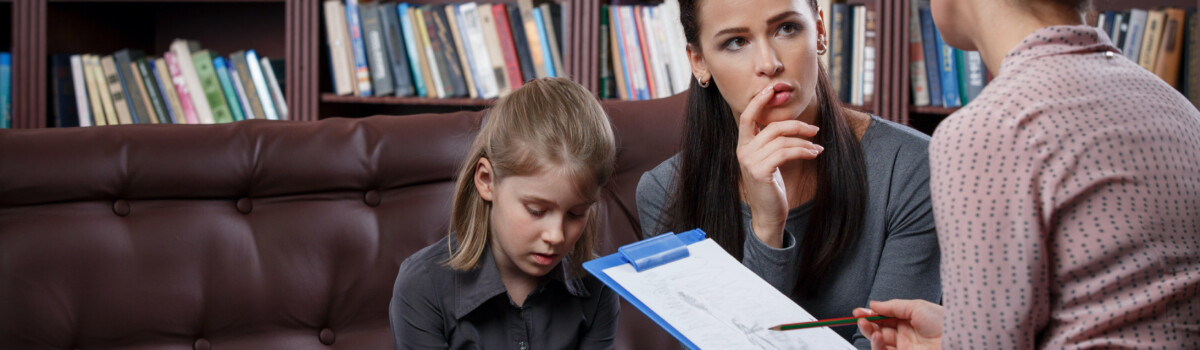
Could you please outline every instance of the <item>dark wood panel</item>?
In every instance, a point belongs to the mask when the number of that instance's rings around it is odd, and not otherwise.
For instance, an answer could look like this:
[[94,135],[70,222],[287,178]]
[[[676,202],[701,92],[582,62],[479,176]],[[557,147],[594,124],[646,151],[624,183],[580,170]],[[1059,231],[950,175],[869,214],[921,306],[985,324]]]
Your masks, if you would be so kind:
[[1112,10],[1123,10],[1133,8],[1144,8],[1142,9],[1164,6],[1184,8],[1196,8],[1200,7],[1200,1],[1194,0],[1093,0],[1093,7],[1097,10],[1101,11]]
[[54,24],[48,27],[47,36],[49,53],[110,53],[125,48],[136,48],[156,56],[168,51],[170,43],[177,38],[196,40],[205,48],[223,54],[239,50],[254,49],[263,57],[285,58],[285,7],[283,2],[262,2],[240,3],[224,2],[168,3],[130,2],[107,3],[95,2],[74,2],[70,3],[50,3],[46,20]]

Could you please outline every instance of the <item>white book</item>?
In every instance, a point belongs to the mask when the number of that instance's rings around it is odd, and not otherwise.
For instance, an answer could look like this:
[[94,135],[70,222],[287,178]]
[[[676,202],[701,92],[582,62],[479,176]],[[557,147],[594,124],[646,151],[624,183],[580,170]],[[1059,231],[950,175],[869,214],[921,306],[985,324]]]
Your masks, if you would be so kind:
[[192,56],[193,51],[199,49],[199,45],[194,42],[182,39],[176,39],[170,46],[170,50],[174,53],[178,61],[178,65],[183,76],[186,85],[189,92],[195,92],[189,94],[198,119],[201,124],[214,124],[214,119],[213,114],[200,80]]
[[240,74],[231,64],[229,72],[235,92],[238,98],[238,102],[242,109],[245,115],[245,119],[256,119],[257,117],[254,113],[244,86]]
[[90,112],[89,97],[87,93],[87,87],[85,81],[81,55],[72,55],[69,57],[72,73],[72,78],[76,101],[79,121],[79,126],[83,127],[88,126],[92,126],[92,120]]
[[1130,9],[1129,22],[1126,41],[1123,50],[1127,58],[1134,62],[1139,62],[1141,45],[1144,34],[1144,28],[1147,22],[1148,12],[1143,9]]
[[483,29],[479,17],[477,4],[469,2],[457,6],[460,29],[465,44],[470,46],[469,54],[473,57],[468,57],[472,62],[471,66],[473,70],[474,81],[481,98],[487,99],[497,97],[499,90],[493,68],[487,43],[484,38]]
[[261,103],[264,115],[264,119],[271,120],[279,120],[278,116],[275,111],[273,102],[271,104],[272,98],[265,77],[258,60],[258,56],[255,50],[246,50],[246,61],[251,74],[251,79],[255,86],[256,92]]
[[484,39],[487,44],[487,49],[492,67],[494,77],[495,75],[499,95],[503,96],[511,93],[511,87],[510,83],[513,78],[508,76],[508,72],[505,66],[505,61],[503,51],[497,31],[491,28],[496,28],[495,21],[491,4],[482,4],[478,6],[478,11]]
[[288,110],[286,102],[270,61],[266,56],[260,58],[261,67],[268,87],[273,100],[278,120],[288,120]]
[[349,95],[353,93],[353,69],[348,57],[344,53],[348,48],[348,34],[345,22],[345,10],[343,2],[339,0],[325,0],[324,5],[324,10],[327,39],[332,68],[334,92],[338,95]]
[[862,5],[855,5],[853,8],[854,13],[853,34],[853,38],[850,44],[853,45],[853,51],[851,75],[851,104],[859,106],[863,105],[863,86],[864,54],[865,24],[866,8]]
[[648,40],[652,58],[655,68],[654,72],[656,81],[656,97],[661,98],[672,95],[672,90],[670,72],[670,63],[667,53],[666,43],[661,18],[661,12],[655,7],[643,7],[644,20],[644,24],[648,31],[646,36]]
[[668,52],[670,59],[673,93],[677,94],[687,91],[690,87],[692,77],[689,58],[686,51],[687,44],[680,19],[680,10],[678,0],[666,0],[660,7],[667,41]]

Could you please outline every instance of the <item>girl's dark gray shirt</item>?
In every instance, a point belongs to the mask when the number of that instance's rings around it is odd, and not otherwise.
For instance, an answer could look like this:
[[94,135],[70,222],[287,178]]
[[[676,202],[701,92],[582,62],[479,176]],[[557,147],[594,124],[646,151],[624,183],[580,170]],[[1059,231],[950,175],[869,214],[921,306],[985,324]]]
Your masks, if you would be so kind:
[[[805,282],[820,284],[816,298],[809,298],[791,293],[799,265],[799,251],[796,244],[805,234],[813,202],[806,203],[788,211],[783,249],[768,247],[751,232],[749,207],[742,203],[742,216],[746,234],[743,264],[819,319],[851,316],[853,308],[868,306],[868,300],[922,299],[937,303],[940,298],[939,253],[929,190],[929,137],[910,128],[874,116],[861,141],[866,162],[868,197],[859,238],[833,265],[833,269],[825,280]],[[674,156],[643,175],[638,185],[636,199],[642,228],[646,237],[659,234],[666,220],[664,214],[677,177],[678,156]],[[860,349],[870,349],[869,341],[853,326],[832,328]]]

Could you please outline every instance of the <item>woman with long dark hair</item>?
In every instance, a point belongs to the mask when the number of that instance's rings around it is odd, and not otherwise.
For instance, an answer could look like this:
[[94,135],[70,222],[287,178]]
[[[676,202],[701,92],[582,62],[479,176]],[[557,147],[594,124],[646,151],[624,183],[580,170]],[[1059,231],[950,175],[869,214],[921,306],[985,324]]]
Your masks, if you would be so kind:
[[[680,0],[681,15],[694,77],[686,110],[687,118],[682,152],[643,175],[636,193],[642,228],[646,235],[700,228],[743,263],[818,318],[846,316],[869,301],[902,298],[936,301],[940,296],[936,236],[929,198],[928,137],[911,129],[840,105],[818,58],[829,50],[820,9],[814,0]],[[870,344],[850,326],[834,330],[863,349]]]

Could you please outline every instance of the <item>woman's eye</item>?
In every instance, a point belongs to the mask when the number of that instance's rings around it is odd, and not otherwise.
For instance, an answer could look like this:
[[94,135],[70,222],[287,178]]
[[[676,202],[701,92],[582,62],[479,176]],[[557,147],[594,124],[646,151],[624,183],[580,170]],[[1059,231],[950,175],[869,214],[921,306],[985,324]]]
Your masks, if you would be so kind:
[[732,38],[726,41],[723,46],[723,49],[733,51],[738,50],[745,46],[747,42],[744,38],[737,37],[739,38]]
[[794,23],[785,23],[779,27],[778,32],[781,35],[786,36],[790,36],[797,33],[801,30],[798,25]]

